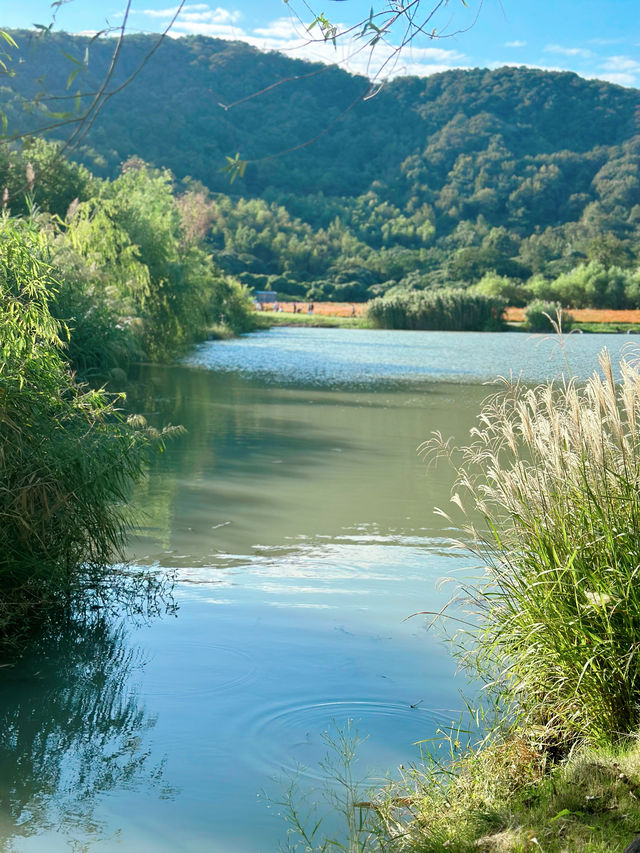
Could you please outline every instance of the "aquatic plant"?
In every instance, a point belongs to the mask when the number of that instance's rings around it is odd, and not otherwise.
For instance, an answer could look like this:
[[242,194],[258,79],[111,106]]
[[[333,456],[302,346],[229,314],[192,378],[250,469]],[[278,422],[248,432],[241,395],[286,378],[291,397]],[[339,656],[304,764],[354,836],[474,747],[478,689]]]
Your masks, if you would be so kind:
[[457,480],[452,502],[467,515],[467,544],[487,567],[481,576],[461,586],[456,600],[473,615],[458,624],[456,636],[464,662],[482,677],[498,701],[503,717],[533,735],[548,750],[562,754],[578,741],[609,743],[636,729],[640,723],[640,391],[640,370],[627,359],[620,363],[621,381],[616,383],[607,351],[600,356],[601,374],[594,374],[582,388],[573,381],[550,383],[534,388],[510,382],[486,402],[468,445],[457,451],[439,436],[424,446],[425,452],[446,452],[455,466]]
[[377,298],[368,303],[367,317],[375,327],[392,329],[469,331],[498,330],[503,327],[502,315],[506,304],[502,299],[468,291],[461,288],[447,288],[427,291],[411,291],[401,292]]
[[388,831],[384,817],[387,810],[373,804],[373,781],[367,774],[359,775],[357,769],[359,748],[365,738],[359,737],[356,724],[349,719],[342,728],[333,724],[331,729],[321,734],[327,747],[324,759],[318,763],[324,780],[319,790],[304,790],[301,777],[293,776],[288,779],[282,799],[277,801],[268,800],[269,804],[278,807],[287,827],[286,845],[280,845],[281,853],[340,853],[372,853],[383,850]]

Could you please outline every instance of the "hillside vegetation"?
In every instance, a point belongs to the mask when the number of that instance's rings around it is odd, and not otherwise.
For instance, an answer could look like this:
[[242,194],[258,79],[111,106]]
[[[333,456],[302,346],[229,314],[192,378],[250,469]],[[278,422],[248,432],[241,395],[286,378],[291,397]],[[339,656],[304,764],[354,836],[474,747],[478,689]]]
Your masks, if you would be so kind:
[[[636,255],[640,217],[640,142],[637,113],[640,103],[638,91],[562,73],[516,68],[444,72],[424,79],[402,77],[365,102],[368,81],[341,71],[259,51],[244,44],[192,36],[165,42],[133,81],[107,102],[83,143],[73,154],[95,173],[114,178],[128,157],[137,156],[156,167],[168,168],[198,206],[209,246],[222,269],[248,284],[297,297],[361,300],[382,294],[397,284],[404,289],[480,285],[481,292],[523,305],[532,298],[559,299],[568,305],[637,306]],[[16,32],[20,58],[14,77],[4,76],[2,96],[11,131],[55,121],[45,110],[70,109],[102,79],[113,46],[107,41],[55,33],[38,40],[32,33]],[[115,88],[131,74],[153,44],[153,36],[128,36],[111,88]],[[237,151],[248,164],[244,176],[231,183],[222,168]],[[15,200],[19,193],[4,163],[0,175]],[[86,64],[66,87],[75,66],[69,55]],[[318,137],[314,143],[279,157],[272,156]],[[24,99],[38,99],[38,107],[25,112]],[[281,85],[250,98],[279,80]],[[581,282],[555,279],[568,274]]]

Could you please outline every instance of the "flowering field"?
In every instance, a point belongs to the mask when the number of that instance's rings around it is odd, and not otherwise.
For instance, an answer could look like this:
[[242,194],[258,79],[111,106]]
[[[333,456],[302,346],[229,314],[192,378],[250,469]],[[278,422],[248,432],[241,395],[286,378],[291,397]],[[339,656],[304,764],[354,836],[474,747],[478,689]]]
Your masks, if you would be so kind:
[[[316,302],[301,301],[299,302],[282,302],[278,303],[283,313],[296,313],[308,314],[309,305],[313,305],[313,315],[344,317],[356,316],[358,317],[366,315],[367,303],[361,303]],[[271,304],[264,304],[262,310],[266,312],[273,312],[274,310]]]
[[[603,323],[636,323],[640,324],[640,310],[581,309],[569,309],[569,313],[573,316],[576,322]],[[505,317],[507,322],[520,322],[524,321],[525,309],[510,307],[505,310]]]
[[[322,316],[348,317],[353,316],[360,317],[366,315],[367,303],[359,303],[315,302],[301,301],[299,302],[280,302],[279,306],[282,313],[295,313],[308,314],[309,305],[313,305],[313,314]],[[593,309],[569,309],[576,322],[603,323],[630,323],[640,324],[640,309],[627,310]],[[505,311],[505,318],[507,322],[520,322],[524,321],[525,308],[508,307]],[[272,305],[266,304],[261,309],[265,312],[274,312]]]

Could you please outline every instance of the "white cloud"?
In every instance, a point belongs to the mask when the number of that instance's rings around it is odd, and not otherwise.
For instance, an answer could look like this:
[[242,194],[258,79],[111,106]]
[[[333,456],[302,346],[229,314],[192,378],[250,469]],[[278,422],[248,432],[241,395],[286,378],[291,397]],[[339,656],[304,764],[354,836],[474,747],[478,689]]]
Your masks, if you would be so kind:
[[[470,66],[469,58],[457,50],[431,46],[409,45],[398,54],[393,46],[379,43],[373,52],[364,41],[338,42],[337,48],[330,42],[324,42],[316,28],[309,33],[305,24],[293,18],[281,17],[257,26],[247,26],[241,12],[237,9],[214,6],[204,3],[185,4],[169,35],[177,38],[188,35],[200,35],[229,40],[243,41],[261,50],[277,50],[302,59],[329,64],[337,63],[348,71],[382,80],[402,75],[426,76],[454,68],[466,68]],[[148,18],[167,21],[175,15],[178,6],[157,9],[149,8],[138,12]],[[345,28],[338,22],[334,22],[339,30]],[[524,46],[524,42],[518,42],[514,45]]]
[[604,68],[613,72],[640,72],[640,62],[630,57],[621,55],[608,57],[603,64],[603,68]]
[[265,27],[256,28],[252,31],[254,35],[269,39],[283,39],[288,40],[296,38],[300,38],[302,28],[298,25],[297,27],[290,18],[280,18],[271,22]]
[[[241,17],[240,11],[232,11],[218,7],[214,9],[207,9],[203,11],[186,11],[180,15],[179,20],[185,23],[197,23],[201,22],[215,24],[227,25],[236,23]],[[185,7],[186,10],[194,7]]]
[[640,61],[624,55],[616,55],[602,59],[599,68],[594,71],[590,76],[623,86],[637,86],[640,82]]
[[570,57],[575,57],[590,58],[594,55],[592,51],[586,48],[568,47],[556,44],[550,44],[544,47],[544,51],[547,52],[554,53]]
[[178,20],[173,27],[170,34],[175,37],[179,37],[189,35],[200,35],[228,40],[241,40],[248,41],[249,37],[243,30],[238,28],[232,24],[216,23],[205,21],[187,21],[183,22]]
[[634,87],[638,85],[638,78],[636,75],[629,73],[614,73],[605,71],[605,72],[593,75],[594,78],[606,81],[614,84],[631,87]]
[[[180,7],[178,6],[162,9],[151,9],[137,10],[137,14],[142,14],[150,17],[167,18],[173,17],[178,11]],[[208,4],[190,4],[183,6],[182,13],[192,10],[208,10],[209,8]]]
[[507,42],[506,41],[505,46],[511,48],[519,48],[524,47],[527,45],[527,41],[515,40],[513,41]]

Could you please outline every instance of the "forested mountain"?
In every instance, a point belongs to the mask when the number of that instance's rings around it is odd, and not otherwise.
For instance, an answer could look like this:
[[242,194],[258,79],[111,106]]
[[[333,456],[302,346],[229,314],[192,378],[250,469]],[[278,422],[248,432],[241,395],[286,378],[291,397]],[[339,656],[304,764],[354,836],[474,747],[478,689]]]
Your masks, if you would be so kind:
[[[300,296],[364,299],[400,283],[407,288],[483,282],[485,289],[526,288],[532,276],[555,277],[589,261],[594,270],[635,267],[640,223],[640,92],[570,74],[514,68],[444,72],[425,79],[399,78],[365,101],[369,81],[341,71],[259,51],[241,43],[190,37],[166,41],[128,85],[107,103],[75,156],[101,175],[115,177],[122,162],[133,156],[170,170],[188,192],[184,200],[203,227],[220,266],[249,283]],[[11,129],[35,127],[47,122],[45,111],[67,109],[102,80],[113,48],[109,41],[55,34],[37,40],[32,33],[18,32],[19,56],[15,77],[4,76],[1,98]],[[155,42],[152,36],[128,36],[110,88],[115,89],[132,74]],[[231,184],[222,167],[237,152],[249,163],[244,176]],[[15,198],[19,181],[6,153],[0,176]],[[40,105],[25,114],[23,99]],[[280,153],[315,139],[313,143],[286,154]]]

